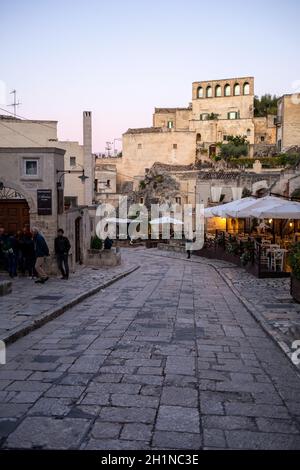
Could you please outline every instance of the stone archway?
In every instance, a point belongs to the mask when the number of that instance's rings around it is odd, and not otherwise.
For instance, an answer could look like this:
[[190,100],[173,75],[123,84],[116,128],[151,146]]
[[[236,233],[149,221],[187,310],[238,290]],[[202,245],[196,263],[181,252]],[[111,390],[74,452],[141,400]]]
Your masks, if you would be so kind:
[[29,192],[21,185],[9,180],[3,179],[5,178],[0,177],[0,191],[2,186],[2,188],[7,188],[12,191],[17,193],[27,201],[29,207],[30,213],[31,214],[33,214],[37,212],[37,205],[36,203]]
[[252,185],[252,195],[260,197],[264,196],[268,193],[269,189],[269,186],[267,181],[265,180],[261,180],[256,182]]
[[30,213],[34,205],[32,199],[29,195],[25,195],[22,187],[13,183],[7,182],[2,180],[0,183],[0,226],[5,228],[7,232],[15,233],[19,230],[23,230],[24,226],[30,224]]

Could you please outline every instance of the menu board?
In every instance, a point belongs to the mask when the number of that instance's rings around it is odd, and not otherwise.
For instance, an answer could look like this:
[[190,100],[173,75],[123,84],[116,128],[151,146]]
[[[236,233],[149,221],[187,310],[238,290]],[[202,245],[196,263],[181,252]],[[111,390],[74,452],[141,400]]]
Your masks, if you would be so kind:
[[52,215],[52,190],[50,189],[48,190],[37,190],[37,201],[38,215]]

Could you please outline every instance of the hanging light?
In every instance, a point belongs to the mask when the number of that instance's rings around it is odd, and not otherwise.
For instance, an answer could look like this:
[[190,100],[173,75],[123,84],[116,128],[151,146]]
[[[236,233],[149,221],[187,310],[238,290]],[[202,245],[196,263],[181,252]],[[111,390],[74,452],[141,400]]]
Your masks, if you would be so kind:
[[81,175],[77,177],[81,180],[82,183],[86,182],[84,181],[90,177],[86,176],[84,170],[83,170]]

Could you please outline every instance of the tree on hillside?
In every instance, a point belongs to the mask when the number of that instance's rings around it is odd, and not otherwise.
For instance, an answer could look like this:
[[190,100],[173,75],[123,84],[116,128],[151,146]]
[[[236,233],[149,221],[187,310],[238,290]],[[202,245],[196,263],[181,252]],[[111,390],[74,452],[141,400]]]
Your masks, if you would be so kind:
[[277,103],[279,98],[275,95],[273,96],[270,94],[266,94],[260,97],[256,96],[255,95],[254,102],[254,116],[257,117],[264,117],[268,115],[269,114],[273,115],[277,115]]

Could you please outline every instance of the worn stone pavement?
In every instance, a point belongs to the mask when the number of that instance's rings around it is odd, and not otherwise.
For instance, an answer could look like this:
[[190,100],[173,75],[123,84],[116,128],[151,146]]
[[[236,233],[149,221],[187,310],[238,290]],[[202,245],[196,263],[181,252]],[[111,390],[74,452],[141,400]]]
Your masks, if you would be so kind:
[[241,268],[232,269],[224,266],[222,273],[245,299],[252,303],[252,307],[257,313],[259,318],[265,319],[264,320],[276,334],[279,341],[285,345],[284,349],[292,351],[291,346],[294,340],[300,339],[300,304],[294,301],[290,293],[290,278],[266,279],[258,279]]
[[217,271],[207,264],[151,255],[147,250],[137,249],[129,254],[142,266],[139,270],[73,308],[56,319],[8,347],[8,363],[0,368],[0,448],[109,449],[300,449],[300,378],[294,366],[240,302]]
[[[99,269],[81,266],[78,266],[76,272],[70,274],[69,280],[61,280],[59,276],[51,276],[49,280],[44,284],[35,284],[34,280],[28,277],[17,277],[12,280],[12,293],[6,296],[0,297],[0,339],[6,338],[10,335],[20,330],[30,322],[34,322],[36,318],[50,314],[56,309],[58,305],[66,305],[71,302],[79,296],[109,281],[114,277],[119,275],[128,270],[133,268],[132,263],[128,259],[127,262],[112,268],[103,268]],[[3,278],[9,279],[8,275],[2,274]]]
[[[208,264],[216,269],[231,288],[251,311],[256,319],[263,325],[264,329],[284,351],[291,360],[294,352],[293,343],[300,339],[300,304],[295,302],[290,293],[290,278],[264,278],[260,279],[249,273],[244,269],[225,261],[208,259],[202,257],[192,256],[191,263]],[[150,250],[148,254],[152,256],[163,256],[172,259],[181,259],[186,260],[185,254],[168,251],[164,251]],[[299,370],[300,372],[300,365],[298,365]]]

